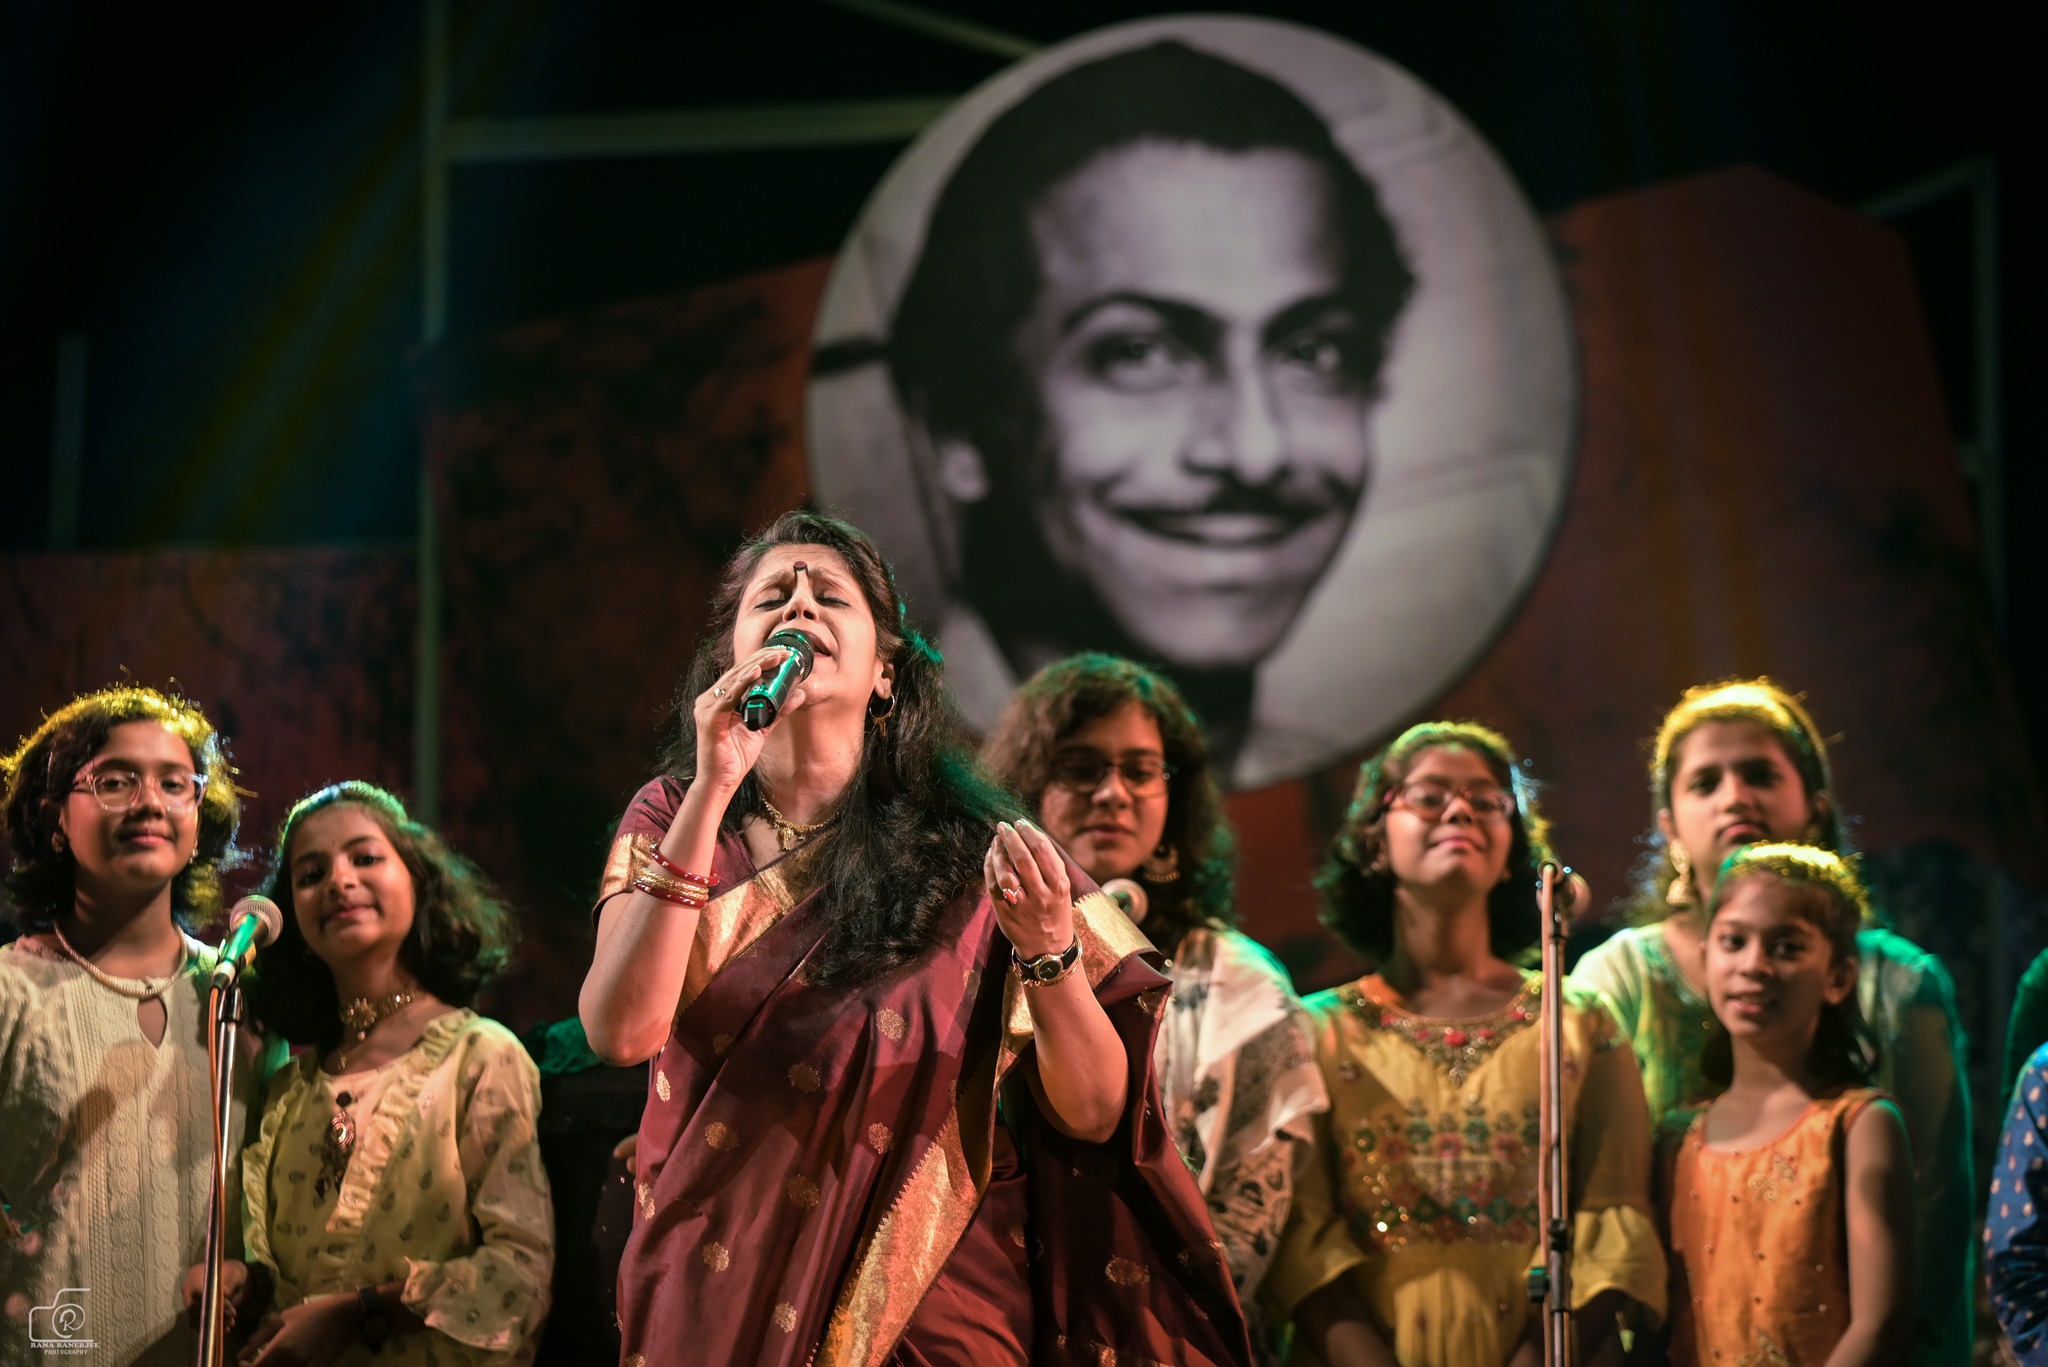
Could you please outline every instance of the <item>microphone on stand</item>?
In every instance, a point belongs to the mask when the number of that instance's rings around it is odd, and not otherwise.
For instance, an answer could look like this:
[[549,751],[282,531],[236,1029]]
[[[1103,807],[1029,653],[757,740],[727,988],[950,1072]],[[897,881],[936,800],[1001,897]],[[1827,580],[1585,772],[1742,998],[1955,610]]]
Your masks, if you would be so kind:
[[1141,885],[1130,879],[1116,878],[1107,881],[1101,885],[1101,891],[1114,900],[1134,924],[1142,923],[1149,909],[1149,896]]
[[749,730],[760,731],[772,725],[796,685],[808,677],[814,665],[815,653],[813,643],[803,631],[786,627],[772,634],[765,644],[783,647],[786,652],[783,662],[775,671],[746,690],[740,706],[744,724]]
[[229,930],[220,947],[220,957],[212,973],[211,986],[223,989],[236,982],[260,949],[274,942],[282,929],[282,913],[274,902],[262,895],[250,895],[239,900],[230,913]]
[[1560,870],[1554,889],[1554,896],[1558,906],[1566,912],[1569,919],[1575,919],[1591,908],[1591,895],[1589,885],[1583,876],[1566,866]]

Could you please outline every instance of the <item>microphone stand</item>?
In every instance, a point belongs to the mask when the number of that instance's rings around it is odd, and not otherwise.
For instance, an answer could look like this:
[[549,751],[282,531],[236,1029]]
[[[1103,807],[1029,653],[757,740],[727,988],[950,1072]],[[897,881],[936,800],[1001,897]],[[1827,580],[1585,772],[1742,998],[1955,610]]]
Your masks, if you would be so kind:
[[1544,1265],[1529,1272],[1530,1301],[1542,1304],[1544,1319],[1544,1360],[1547,1367],[1570,1367],[1575,1360],[1570,1311],[1571,1289],[1572,1228],[1568,1199],[1568,1165],[1563,1074],[1563,953],[1569,928],[1558,886],[1571,872],[1547,860],[1539,869],[1538,900],[1542,929],[1542,988],[1539,1019],[1540,1080],[1539,1115],[1539,1220],[1543,1230]]
[[210,1051],[214,1110],[213,1161],[206,1241],[206,1268],[197,1367],[222,1367],[225,1351],[224,1299],[222,1283],[224,1268],[230,1146],[232,1139],[231,1111],[235,1053],[243,1009],[239,976],[211,993],[213,1016],[213,1047]]

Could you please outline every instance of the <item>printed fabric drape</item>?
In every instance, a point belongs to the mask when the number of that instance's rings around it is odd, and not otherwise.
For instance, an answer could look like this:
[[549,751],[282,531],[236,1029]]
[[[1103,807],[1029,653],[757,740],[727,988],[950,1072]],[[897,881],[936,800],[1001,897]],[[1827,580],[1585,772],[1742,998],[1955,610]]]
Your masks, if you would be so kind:
[[[987,897],[963,896],[945,910],[926,950],[910,962],[858,987],[815,985],[804,968],[832,925],[830,893],[808,886],[802,850],[757,872],[737,836],[721,837],[714,870],[723,891],[703,913],[670,1037],[655,1061],[640,1138],[635,1222],[620,1275],[620,1314],[628,1367],[679,1360],[870,1367],[893,1361],[905,1329],[983,1207],[1003,1123],[1026,1173],[1021,1223],[995,1233],[1027,1253],[1035,1362],[1240,1364],[1250,1356],[1242,1318],[1194,1179],[1178,1156],[1155,1097],[1151,1046],[1169,990],[1138,930],[1072,866],[1084,971],[1122,1040],[1130,1066],[1127,1112],[1110,1142],[1089,1145],[1060,1134],[1037,1109],[1024,1076],[1034,1065],[1028,1004]],[[598,903],[624,889],[633,842],[656,842],[672,822],[682,791],[668,779],[645,786],[622,820]]]

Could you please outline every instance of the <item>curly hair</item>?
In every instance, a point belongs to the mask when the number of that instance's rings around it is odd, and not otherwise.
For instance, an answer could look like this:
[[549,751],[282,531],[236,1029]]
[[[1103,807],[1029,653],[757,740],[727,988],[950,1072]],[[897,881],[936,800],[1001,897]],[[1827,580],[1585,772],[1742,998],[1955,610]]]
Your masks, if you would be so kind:
[[171,880],[173,919],[188,932],[204,929],[217,921],[222,907],[221,874],[242,864],[246,857],[235,843],[241,817],[241,796],[223,739],[195,702],[148,687],[123,685],[81,695],[51,715],[0,762],[0,781],[5,784],[4,814],[12,865],[5,884],[16,916],[26,931],[45,930],[74,903],[74,854],[55,845],[60,813],[81,769],[106,746],[115,727],[134,722],[154,722],[187,743],[195,772],[205,777],[198,813],[198,842],[193,860]]
[[1472,720],[1418,723],[1362,765],[1353,796],[1327,858],[1314,880],[1324,902],[1320,919],[1348,945],[1375,963],[1383,962],[1394,949],[1396,877],[1386,864],[1385,821],[1390,802],[1418,759],[1431,748],[1461,749],[1480,757],[1516,801],[1510,820],[1512,834],[1507,869],[1529,875],[1508,877],[1487,895],[1490,952],[1509,962],[1526,962],[1541,933],[1535,879],[1541,864],[1554,858],[1548,842],[1548,824],[1538,809],[1533,782],[1524,775],[1510,743],[1499,733]]
[[346,803],[374,819],[406,867],[414,890],[413,924],[400,949],[400,963],[424,989],[451,1006],[466,1007],[507,967],[517,942],[517,921],[476,865],[450,848],[435,831],[413,820],[398,797],[365,781],[347,781],[323,788],[295,803],[281,827],[265,892],[285,913],[279,940],[259,955],[248,989],[251,1006],[266,1028],[297,1044],[311,1044],[325,1052],[340,1042],[339,998],[331,971],[311,950],[298,926],[291,873],[291,843],[300,824],[311,815]]
[[1729,679],[1690,687],[1661,722],[1650,745],[1649,775],[1653,818],[1650,832],[1644,839],[1645,853],[1637,868],[1630,919],[1640,924],[1661,920],[1673,911],[1665,895],[1678,873],[1656,816],[1669,808],[1685,739],[1697,728],[1708,723],[1751,723],[1771,731],[1800,777],[1815,814],[1813,828],[1802,841],[1844,857],[1853,852],[1848,837],[1848,822],[1833,799],[1831,769],[1825,740],[1800,697],[1766,677]]
[[1087,651],[1046,666],[1019,688],[983,745],[983,758],[991,770],[1028,804],[1035,806],[1049,784],[1053,758],[1058,746],[1086,724],[1112,715],[1131,702],[1143,706],[1159,728],[1165,761],[1170,770],[1164,844],[1177,854],[1180,873],[1174,881],[1154,883],[1138,872],[1150,898],[1145,930],[1163,952],[1171,954],[1185,932],[1200,923],[1234,926],[1235,841],[1224,814],[1221,792],[1210,766],[1207,740],[1200,720],[1176,686],[1162,674],[1121,657]]
[[[1872,919],[1871,902],[1851,858],[1805,844],[1769,843],[1743,846],[1730,853],[1718,871],[1707,913],[1709,927],[1743,879],[1766,878],[1775,880],[1794,893],[1799,913],[1827,939],[1835,962],[1857,959],[1859,930]],[[1831,1083],[1867,1085],[1875,1074],[1879,1051],[1862,1018],[1854,989],[1841,1003],[1823,1003],[1807,1065],[1820,1077]],[[1721,1089],[1731,1084],[1733,1069],[1732,1039],[1717,1017],[1712,1026],[1702,1054],[1703,1076]]]
[[[1023,814],[1016,802],[979,767],[967,728],[944,687],[941,655],[911,625],[893,574],[873,542],[853,525],[817,511],[799,510],[784,514],[741,547],[727,567],[696,654],[675,698],[677,727],[662,759],[665,772],[685,787],[694,779],[697,765],[693,704],[734,662],[733,633],[745,587],[767,551],[777,546],[820,546],[838,553],[850,571],[874,620],[878,655],[894,669],[888,724],[867,726],[861,757],[830,832],[806,849],[821,886],[831,888],[836,920],[806,972],[819,984],[866,982],[924,951],[943,908],[982,884],[982,860],[997,823]],[[761,808],[757,777],[749,772],[727,806],[721,829],[737,834],[746,815]]]

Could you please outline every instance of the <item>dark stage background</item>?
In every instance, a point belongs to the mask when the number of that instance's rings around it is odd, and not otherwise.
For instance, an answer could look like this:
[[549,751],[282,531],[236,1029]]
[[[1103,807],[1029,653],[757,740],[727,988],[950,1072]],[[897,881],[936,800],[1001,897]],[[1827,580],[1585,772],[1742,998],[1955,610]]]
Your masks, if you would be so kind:
[[[442,179],[423,176],[423,14],[413,5],[218,6],[177,16],[88,4],[6,9],[0,35],[0,730],[11,740],[73,692],[124,677],[180,685],[231,733],[259,847],[293,797],[344,776],[424,793],[446,831],[514,894],[528,945],[495,1008],[516,1025],[570,1013],[588,950],[585,909],[611,823],[648,768],[714,572],[746,529],[806,497],[802,417],[812,324],[832,253],[905,138],[847,135],[831,145],[463,162]],[[1428,714],[1474,715],[1505,728],[1534,760],[1563,851],[1607,898],[1621,892],[1647,820],[1641,740],[1686,683],[1766,670],[1808,694],[1837,745],[1839,788],[1901,930],[1945,957],[1961,985],[1986,1121],[2011,980],[2048,936],[2042,778],[2048,765],[2048,657],[2042,641],[2041,400],[2030,378],[2042,363],[2039,145],[1995,10],[1524,3],[1456,7],[1258,6],[1258,12],[1324,28],[1400,62],[1454,103],[1497,148],[1554,236],[1581,345],[1581,439],[1566,516],[1547,564],[1513,625]],[[954,96],[1005,65],[989,48],[832,4],[547,6],[447,6],[449,116],[494,121]],[[1231,799],[1244,838],[1244,919],[1314,988],[1354,970],[1315,926],[1307,875],[1349,792],[1349,766]],[[1151,11],[1137,4],[998,4],[951,13],[1041,43]],[[416,767],[421,570],[439,578],[437,764]],[[1876,219],[1857,210],[1957,167],[1996,193],[1979,219],[1967,189]],[[432,565],[419,562],[422,498],[437,512]]]

